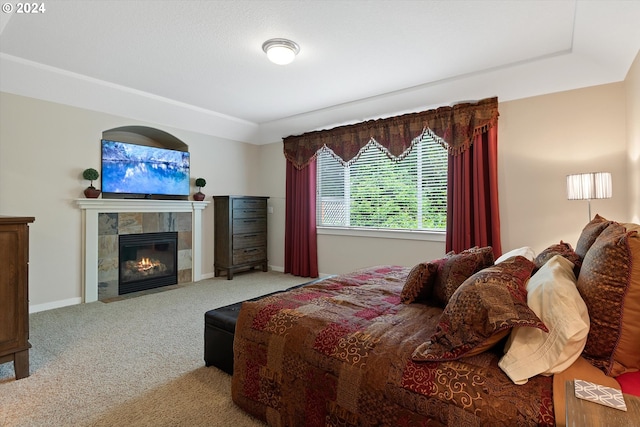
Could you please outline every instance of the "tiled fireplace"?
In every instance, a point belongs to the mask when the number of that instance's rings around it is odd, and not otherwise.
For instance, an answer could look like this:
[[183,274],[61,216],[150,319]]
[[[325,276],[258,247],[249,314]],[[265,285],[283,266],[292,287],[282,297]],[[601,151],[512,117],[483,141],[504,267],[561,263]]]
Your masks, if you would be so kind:
[[[172,285],[178,283],[178,264],[177,260],[178,246],[178,232],[155,232],[153,233],[123,234],[118,236],[118,295]],[[103,299],[100,292],[103,282],[99,281],[99,299]],[[190,276],[181,282],[190,281]],[[188,251],[192,251],[189,246]]]
[[[169,200],[117,199],[77,199],[77,204],[83,211],[84,273],[83,271],[84,301],[90,302],[137,290],[126,286],[124,291],[120,290],[121,273],[119,267],[123,262],[131,264],[133,259],[120,260],[121,255],[120,240],[123,235],[135,240],[138,236],[175,235],[175,279],[168,279],[161,273],[162,278],[153,287],[175,280],[178,284],[202,279],[200,259],[202,233],[201,214],[209,202]],[[141,248],[141,255],[155,247],[147,245]],[[163,258],[168,263],[167,255],[159,252],[156,258]],[[164,244],[159,244],[158,249],[164,249]],[[163,262],[159,259],[145,262]],[[141,271],[148,267],[142,266]]]
[[100,300],[113,297],[127,293],[180,283],[190,282],[192,275],[192,245],[191,214],[187,212],[150,212],[148,213],[99,213],[98,220],[98,295]]

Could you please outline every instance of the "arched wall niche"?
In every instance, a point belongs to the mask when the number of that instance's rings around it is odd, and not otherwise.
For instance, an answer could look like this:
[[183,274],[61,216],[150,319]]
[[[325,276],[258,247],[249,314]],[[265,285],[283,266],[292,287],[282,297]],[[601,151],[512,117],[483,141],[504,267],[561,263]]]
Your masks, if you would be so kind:
[[143,126],[124,126],[103,131],[102,136],[103,139],[157,147],[162,148],[166,148],[180,151],[189,152],[188,145],[179,139],[172,135],[159,129]]
[[[161,173],[157,174],[144,172],[144,168],[132,167],[126,170],[127,176],[125,180],[119,175],[122,171],[110,174],[109,183],[118,182],[117,188],[105,183],[104,161],[101,174],[103,199],[140,199],[173,200],[188,200],[189,189],[184,187],[185,184],[191,185],[191,180],[187,174],[175,170],[167,174],[175,173],[175,176],[167,178],[173,183],[169,188],[165,187],[167,177],[160,176],[165,174]],[[174,136],[164,131],[152,127],[132,125],[103,130],[101,139],[119,142],[172,150],[189,154],[189,146]],[[113,187],[118,190],[112,191]],[[174,160],[180,162],[183,160]]]

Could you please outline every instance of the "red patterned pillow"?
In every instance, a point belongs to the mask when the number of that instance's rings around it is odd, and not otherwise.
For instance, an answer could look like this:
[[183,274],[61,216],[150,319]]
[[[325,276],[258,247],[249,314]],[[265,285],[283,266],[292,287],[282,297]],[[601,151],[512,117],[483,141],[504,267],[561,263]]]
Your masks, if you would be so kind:
[[487,247],[476,247],[465,250],[457,254],[450,252],[444,258],[431,262],[437,266],[437,272],[433,287],[433,301],[444,308],[453,294],[464,281],[475,273],[494,264],[494,256],[492,247]]
[[549,332],[544,324],[527,305],[527,296],[526,285],[535,266],[532,262],[521,256],[516,256],[496,265],[485,269],[475,274],[467,280],[457,289],[444,310],[434,333],[430,340],[417,347],[412,356],[413,361],[437,361],[452,360],[478,353],[497,341],[495,336],[503,337],[507,331],[516,326],[533,327]]
[[600,368],[608,375],[614,377],[623,373],[640,370],[640,236],[637,231],[632,231],[619,223],[611,223],[597,238],[586,254],[578,280],[577,287],[588,309],[591,325],[583,355],[595,366]]
[[584,258],[587,252],[597,238],[612,222],[597,214],[583,229],[576,245],[576,252],[580,258]]
[[560,241],[560,243],[552,245],[541,252],[534,260],[536,266],[536,270],[540,269],[545,263],[556,255],[560,255],[575,264],[573,270],[576,277],[578,277],[582,263],[582,258],[575,252],[570,244]]
[[431,295],[435,278],[437,269],[437,265],[430,263],[420,263],[414,266],[407,277],[406,281],[401,293],[401,301],[406,304],[409,304],[418,301],[422,301],[428,299]]

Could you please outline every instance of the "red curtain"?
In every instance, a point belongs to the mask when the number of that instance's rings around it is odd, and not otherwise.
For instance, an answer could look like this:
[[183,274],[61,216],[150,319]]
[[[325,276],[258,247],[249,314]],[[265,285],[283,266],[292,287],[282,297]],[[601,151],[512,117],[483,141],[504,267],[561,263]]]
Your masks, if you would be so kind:
[[447,219],[446,250],[458,252],[476,246],[492,246],[496,258],[501,255],[500,223],[498,197],[497,158],[497,125],[489,128],[484,132],[475,134],[470,148],[454,156],[449,156],[448,167]]
[[446,248],[457,252],[475,246],[492,246],[496,257],[501,254],[497,172],[497,136],[498,98],[488,98],[475,103],[463,103],[418,113],[413,113],[294,136],[284,138],[284,153],[287,160],[287,175],[285,247],[285,272],[306,277],[318,277],[315,214],[316,157],[318,150],[324,147],[329,148],[346,163],[352,161],[364,146],[373,138],[388,150],[390,156],[399,157],[411,147],[411,141],[428,130],[444,140],[449,154],[447,226]]
[[357,156],[362,148],[373,139],[388,150],[389,158],[400,157],[411,148],[413,140],[421,135],[428,129],[434,134],[446,141],[446,147],[451,155],[456,155],[469,148],[476,134],[484,132],[490,127],[497,126],[498,112],[498,101],[496,97],[484,99],[476,103],[460,103],[451,107],[447,106],[418,113],[411,113],[389,118],[373,120],[351,125],[342,126],[327,130],[315,131],[296,136],[284,137],[284,156],[299,169],[304,168],[308,162],[314,159],[318,150],[324,147],[331,149],[333,153],[347,163]]
[[307,168],[297,169],[291,161],[286,160],[286,202],[285,225],[285,273],[290,273],[296,276],[315,278],[319,276],[318,272],[317,251],[316,208],[316,163],[315,158],[309,162]]

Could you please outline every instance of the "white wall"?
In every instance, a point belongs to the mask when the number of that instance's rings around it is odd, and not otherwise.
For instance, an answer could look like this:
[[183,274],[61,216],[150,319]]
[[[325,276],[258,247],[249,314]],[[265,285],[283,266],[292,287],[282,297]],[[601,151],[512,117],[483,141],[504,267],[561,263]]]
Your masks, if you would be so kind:
[[318,256],[319,270],[321,274],[338,274],[373,265],[399,265],[412,266],[420,262],[432,260],[442,257],[446,251],[444,242],[425,241],[421,240],[393,239],[373,237],[359,237],[328,235],[318,235]]
[[629,218],[636,223],[640,223],[640,54],[639,52],[625,80],[626,88],[626,109],[628,148],[628,171],[629,175],[628,179],[629,185],[628,193],[629,203]]
[[279,142],[260,146],[259,164],[260,188],[260,195],[264,195],[269,196],[268,206],[273,212],[268,214],[268,252],[269,264],[271,268],[277,271],[284,271],[284,245],[285,211],[286,171],[286,163],[283,151],[283,142]]
[[626,155],[626,120],[624,83],[617,83],[500,103],[499,108],[499,189],[500,193],[502,245],[504,251],[524,245],[532,246],[536,252],[562,240],[575,246],[581,230],[588,221],[588,201],[570,201],[566,199],[566,175],[584,172],[604,171],[612,173],[613,187],[613,199],[592,200],[592,215],[598,213],[607,218],[622,221],[629,221],[627,195],[628,181]]
[[[100,140],[103,131],[121,126],[138,125],[154,127],[174,135],[189,145],[191,156],[191,178],[204,177],[208,184],[203,190],[208,196],[220,194],[249,194],[258,192],[258,146],[226,140],[153,124],[136,122],[129,119],[10,94],[2,92],[0,96],[0,215],[35,216],[35,221],[30,228],[30,306],[33,311],[81,302],[81,212],[73,200],[84,197],[82,191],[89,184],[80,177],[83,170],[90,167],[100,170]],[[204,276],[213,275],[213,208],[211,203],[203,213],[203,237],[202,270]]]

